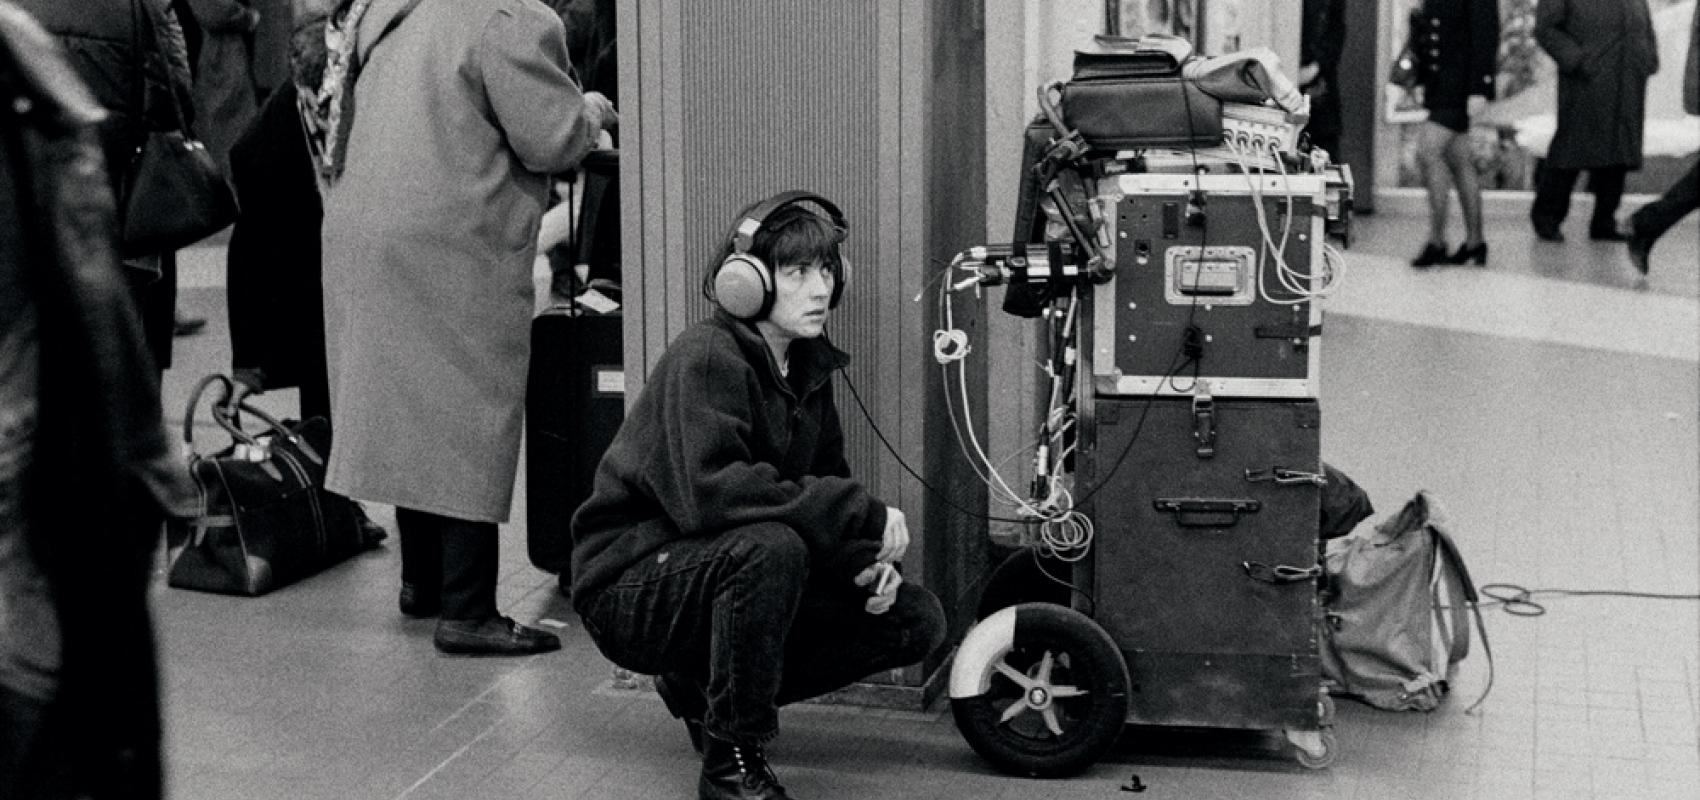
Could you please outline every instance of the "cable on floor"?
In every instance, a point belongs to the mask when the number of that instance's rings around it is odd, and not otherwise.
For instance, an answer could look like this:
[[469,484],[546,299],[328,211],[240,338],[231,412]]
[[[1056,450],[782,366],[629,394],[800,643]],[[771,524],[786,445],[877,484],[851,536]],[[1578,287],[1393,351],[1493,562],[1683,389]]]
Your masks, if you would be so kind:
[[1538,595],[1546,595],[1566,597],[1584,596],[1689,601],[1700,600],[1700,594],[1655,593],[1624,590],[1583,590],[1559,588],[1543,588],[1529,589],[1515,584],[1503,583],[1484,584],[1477,589],[1480,594],[1492,598],[1491,602],[1478,603],[1482,607],[1500,606],[1507,613],[1518,616],[1535,617],[1545,615],[1547,608],[1532,599]]

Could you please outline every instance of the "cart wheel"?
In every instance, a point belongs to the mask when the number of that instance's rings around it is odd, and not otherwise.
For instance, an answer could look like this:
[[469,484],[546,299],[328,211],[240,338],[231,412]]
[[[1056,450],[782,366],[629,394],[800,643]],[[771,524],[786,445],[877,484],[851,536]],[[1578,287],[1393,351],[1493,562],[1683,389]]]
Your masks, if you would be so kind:
[[1337,741],[1332,729],[1323,729],[1316,731],[1299,731],[1289,730],[1285,732],[1287,740],[1294,746],[1296,759],[1303,766],[1309,769],[1325,769],[1333,763],[1337,755]]
[[1110,635],[1084,615],[1069,608],[1046,603],[1026,603],[1002,609],[970,629],[956,655],[950,677],[953,716],[960,731],[975,751],[1005,773],[1039,777],[1056,777],[1075,773],[1096,762],[1114,743],[1127,720],[1129,678],[1125,662]]

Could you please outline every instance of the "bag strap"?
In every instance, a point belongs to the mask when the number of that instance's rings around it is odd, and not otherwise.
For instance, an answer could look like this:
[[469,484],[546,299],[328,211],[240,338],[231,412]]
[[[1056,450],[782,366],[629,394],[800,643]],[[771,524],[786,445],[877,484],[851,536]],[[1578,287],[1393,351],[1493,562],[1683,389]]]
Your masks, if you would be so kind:
[[[1483,703],[1491,691],[1494,679],[1494,666],[1491,648],[1479,604],[1479,595],[1456,544],[1442,528],[1432,524],[1427,526],[1434,543],[1435,555],[1449,572],[1454,583],[1459,586],[1469,613],[1473,615],[1483,651],[1488,663],[1488,678],[1481,694],[1464,712],[1470,714]],[[1462,634],[1468,638],[1467,622]]]
[[[146,121],[148,115],[149,101],[153,94],[148,85],[150,72],[148,65],[148,58],[158,58],[165,72],[166,82],[166,91],[177,130],[183,132],[185,136],[191,136],[180,100],[169,60],[164,57],[160,39],[161,15],[151,6],[146,5],[150,0],[133,0],[132,5],[134,51],[138,58],[140,80],[139,84],[141,96],[136,108]],[[144,22],[150,47],[144,51],[141,37]],[[139,14],[135,10],[139,7],[144,10]]]
[[[391,34],[424,0],[408,0],[386,23],[373,40],[372,44],[364,49],[368,54],[376,49],[386,37]],[[357,43],[350,55],[349,80],[350,85],[344,88],[345,92],[349,91],[362,68],[365,60],[361,55],[362,49]]]
[[222,387],[223,395],[211,405],[210,418],[238,442],[253,446],[260,445],[258,438],[244,430],[236,413],[237,409],[247,413],[267,424],[274,433],[296,447],[304,456],[317,465],[323,465],[324,459],[308,442],[267,412],[242,400],[234,409],[229,405],[234,393],[234,383],[230,377],[215,373],[202,378],[191,392],[183,419],[183,437],[185,457],[190,458],[199,456],[194,450],[193,433],[195,414],[208,390],[215,386]]

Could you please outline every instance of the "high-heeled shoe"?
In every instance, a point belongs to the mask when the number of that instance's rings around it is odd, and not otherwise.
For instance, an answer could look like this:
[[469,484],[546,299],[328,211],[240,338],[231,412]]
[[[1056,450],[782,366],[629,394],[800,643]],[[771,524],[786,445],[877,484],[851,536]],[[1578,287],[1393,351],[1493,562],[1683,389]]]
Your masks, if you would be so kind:
[[1449,257],[1449,262],[1456,265],[1471,264],[1478,266],[1485,265],[1488,249],[1485,241],[1473,246],[1463,245]]
[[1423,268],[1451,263],[1449,255],[1444,245],[1429,243],[1411,263],[1413,267]]

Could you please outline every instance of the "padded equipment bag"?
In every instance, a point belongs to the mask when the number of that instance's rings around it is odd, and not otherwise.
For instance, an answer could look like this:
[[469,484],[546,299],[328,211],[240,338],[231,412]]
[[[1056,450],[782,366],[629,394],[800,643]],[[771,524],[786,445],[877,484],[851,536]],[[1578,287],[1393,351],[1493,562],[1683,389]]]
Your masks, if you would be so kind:
[[[228,403],[233,388],[229,377],[214,374],[202,380],[191,396],[182,427],[190,474],[199,488],[200,508],[193,517],[167,520],[168,582],[171,587],[256,597],[321,571],[375,545],[356,520],[352,501],[324,490],[325,460],[332,442],[329,422],[320,416],[289,426],[245,402],[239,409],[264,422],[269,430],[256,436],[245,431]],[[209,456],[194,452],[193,429],[195,413],[208,388],[221,386],[225,394],[211,409],[211,419],[233,437],[232,445]]]

